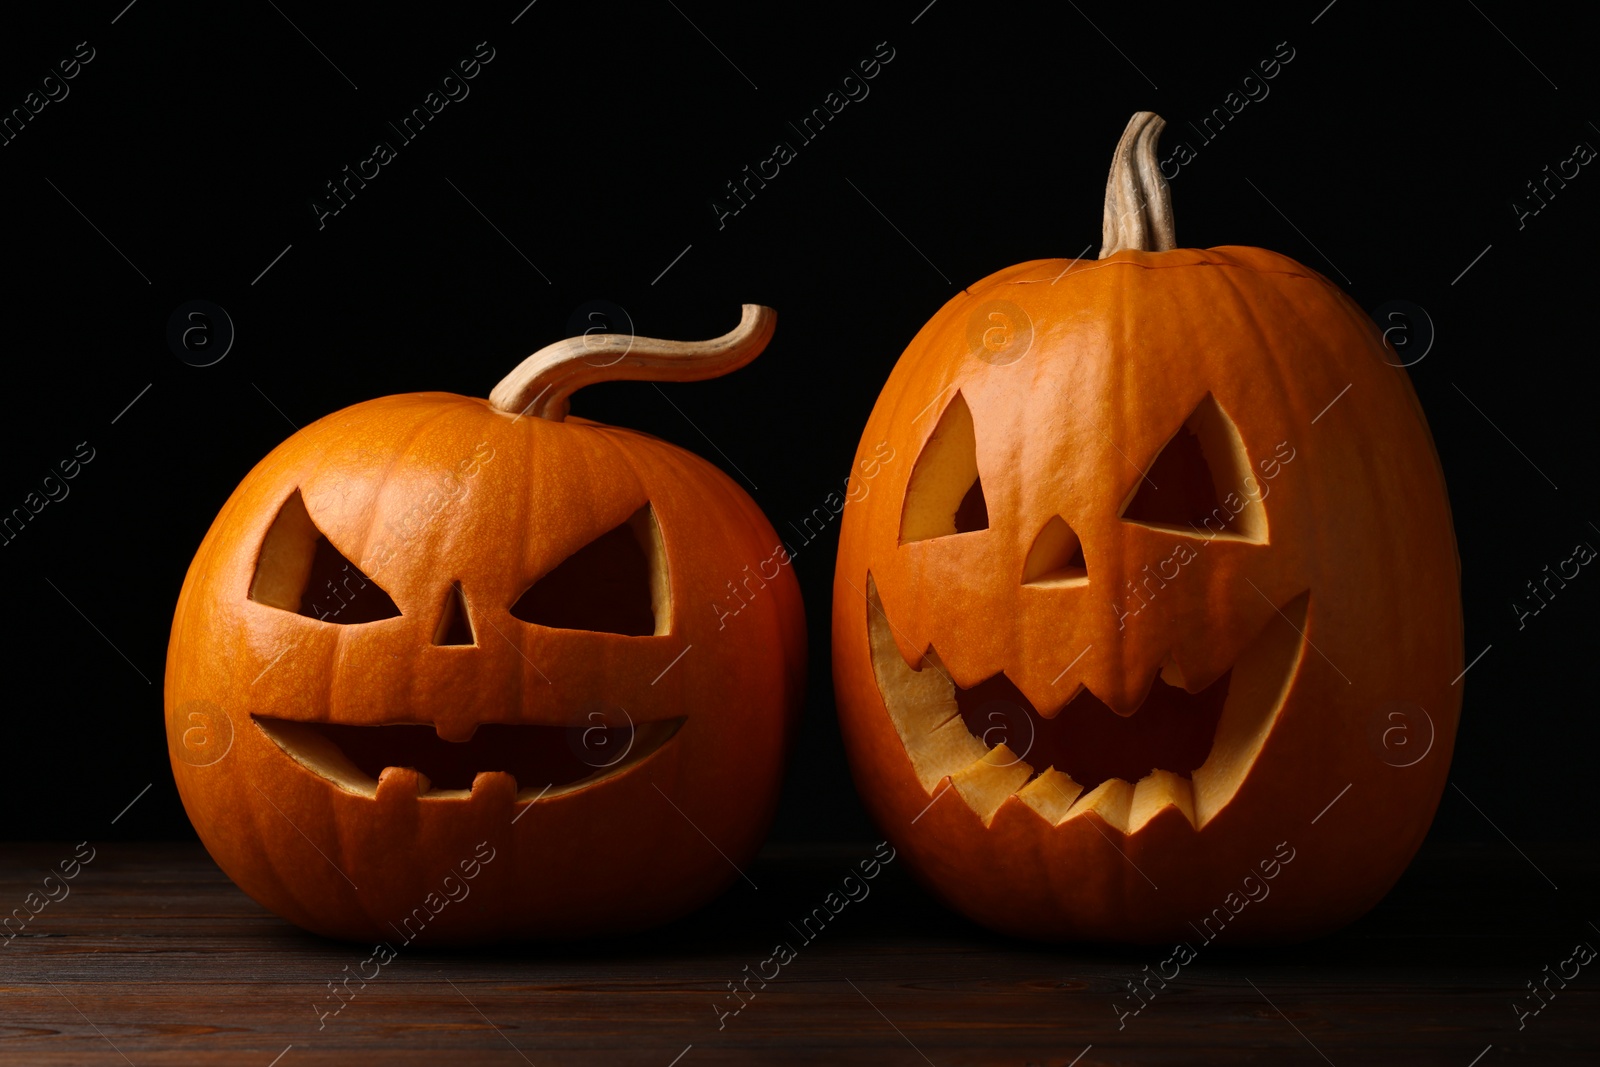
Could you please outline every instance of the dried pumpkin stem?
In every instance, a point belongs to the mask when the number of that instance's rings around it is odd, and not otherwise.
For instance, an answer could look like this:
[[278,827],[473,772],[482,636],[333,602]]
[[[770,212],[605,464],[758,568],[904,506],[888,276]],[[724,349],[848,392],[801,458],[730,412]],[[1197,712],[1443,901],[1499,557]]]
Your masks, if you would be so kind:
[[775,330],[776,311],[762,305],[744,304],[740,323],[726,335],[700,342],[685,342],[617,334],[588,334],[556,342],[533,353],[502,379],[489,396],[490,405],[502,412],[561,421],[568,415],[570,395],[584,386],[613,380],[692,381],[718,377],[746,365],[764,350]]
[[1152,112],[1139,112],[1132,117],[1117,146],[1107,183],[1103,222],[1103,245],[1098,257],[1103,259],[1123,250],[1164,251],[1176,248],[1174,221],[1168,184],[1160,170],[1157,155],[1157,142],[1166,122]]

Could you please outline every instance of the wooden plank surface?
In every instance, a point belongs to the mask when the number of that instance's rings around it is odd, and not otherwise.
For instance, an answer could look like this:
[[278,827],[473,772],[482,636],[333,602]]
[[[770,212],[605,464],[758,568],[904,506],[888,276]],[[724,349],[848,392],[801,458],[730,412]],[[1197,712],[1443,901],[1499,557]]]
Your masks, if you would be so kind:
[[[359,968],[369,950],[303,934],[253,903],[224,878],[197,844],[102,844],[62,899],[46,904],[12,940],[0,939],[0,1063],[11,1064],[406,1064],[609,1064],[690,1067],[710,1063],[1013,1065],[1402,1063],[1486,1067],[1506,1062],[1600,1064],[1600,960],[1585,967],[1535,1013],[1529,988],[1570,957],[1578,942],[1600,947],[1597,856],[1591,845],[1526,847],[1527,857],[1500,842],[1430,845],[1379,910],[1335,937],[1270,952],[1209,946],[1135,1016],[1126,983],[1171,954],[1165,950],[1035,946],[994,936],[942,910],[895,864],[806,945],[788,925],[813,909],[872,846],[769,847],[742,881],[711,907],[663,930],[606,943],[466,952],[405,949],[334,1013],[328,984]],[[22,904],[75,846],[27,844],[0,849],[0,912]],[[735,1014],[728,985],[761,966],[779,940],[795,945],[798,954]]]

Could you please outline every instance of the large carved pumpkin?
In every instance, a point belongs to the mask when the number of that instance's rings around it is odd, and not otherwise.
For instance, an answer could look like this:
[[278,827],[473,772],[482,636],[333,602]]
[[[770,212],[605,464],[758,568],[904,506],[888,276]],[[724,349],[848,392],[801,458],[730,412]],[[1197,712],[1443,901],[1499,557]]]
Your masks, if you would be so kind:
[[349,938],[456,942],[505,937],[569,937],[649,926],[701,905],[728,884],[759,846],[775,804],[803,679],[804,635],[799,589],[787,569],[765,583],[736,621],[719,628],[705,605],[721,598],[740,561],[763,558],[778,539],[756,505],[718,469],[684,450],[641,433],[565,416],[572,390],[608,378],[683,380],[719,375],[755,358],[773,333],[771,310],[747,304],[738,329],[703,345],[616,336],[573,338],[532,355],[485,400],[440,393],[396,395],[348,407],[298,431],[252,470],[221,510],[188,571],[173,623],[166,678],[167,727],[174,774],[189,817],[220,867],[254,899],[310,931]]
[[1023,937],[1130,941],[1297,938],[1332,929],[1367,911],[1396,880],[1421,842],[1443,789],[1459,713],[1462,642],[1458,560],[1440,463],[1414,391],[1371,320],[1327,279],[1285,256],[1250,247],[1175,248],[1167,190],[1154,157],[1161,119],[1142,113],[1128,126],[1110,177],[1100,259],[1033,261],[995,273],[949,301],[913,339],[885,385],[862,437],[861,457],[885,443],[916,461],[890,467],[844,511],[833,604],[834,671],[840,716],[857,786],[883,831],[937,895],[976,920]]

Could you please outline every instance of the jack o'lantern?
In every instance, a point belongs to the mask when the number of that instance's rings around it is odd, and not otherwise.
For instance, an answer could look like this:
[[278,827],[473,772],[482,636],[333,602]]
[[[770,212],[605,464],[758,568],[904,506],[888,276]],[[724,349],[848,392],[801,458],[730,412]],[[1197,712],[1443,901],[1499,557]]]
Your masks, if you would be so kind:
[[1252,247],[1175,248],[1167,189],[1155,161],[1159,117],[1141,112],[1123,134],[1108,183],[1104,247],[1098,260],[1037,260],[998,272],[952,298],[909,343],[870,414],[859,457],[886,443],[914,461],[888,467],[844,511],[833,601],[834,676],[842,727],[858,789],[885,834],[929,887],[958,911],[1001,931],[1029,938],[1148,942],[1176,939],[1287,940],[1331,930],[1368,910],[1398,878],[1425,835],[1445,782],[1459,711],[1463,651],[1458,561],[1442,470],[1414,389],[1371,320],[1327,279],[1287,257]]
[[215,861],[250,896],[305,929],[337,937],[453,943],[508,937],[571,937],[641,928],[687,913],[726,887],[758,848],[773,811],[803,683],[804,629],[799,588],[786,568],[751,597],[736,624],[718,628],[710,610],[741,561],[764,558],[778,539],[759,509],[727,476],[694,454],[645,434],[565,416],[573,390],[606,379],[693,380],[724,374],[754,359],[773,335],[774,313],[748,304],[737,329],[708,343],[682,343],[616,335],[575,337],[534,353],[484,400],[443,393],[402,394],[357,404],[304,427],[258,463],[224,505],[188,570],[173,623],[165,683],[169,752],[184,807]]

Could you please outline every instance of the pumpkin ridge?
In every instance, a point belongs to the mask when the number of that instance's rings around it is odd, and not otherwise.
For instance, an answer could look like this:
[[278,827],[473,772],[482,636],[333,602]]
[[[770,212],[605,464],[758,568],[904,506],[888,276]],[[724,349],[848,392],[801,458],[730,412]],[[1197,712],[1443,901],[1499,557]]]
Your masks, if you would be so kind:
[[[385,485],[395,469],[427,430],[453,412],[451,407],[440,406],[437,410],[423,415],[413,426],[411,431],[391,454],[382,474],[375,482],[380,488],[372,500],[361,539],[360,550],[356,555],[344,554],[346,559],[353,560],[359,569],[373,543],[373,531],[381,513],[379,505],[381,486]],[[327,644],[329,660],[322,665],[329,679],[341,677],[343,672],[337,669],[349,656],[348,643],[360,641],[360,636],[353,626],[339,628],[335,640]],[[334,705],[335,694],[331,685],[323,700],[323,712],[328,715]],[[325,468],[328,458],[325,454],[310,472],[313,476]],[[365,577],[376,584],[377,580],[363,571]],[[318,528],[326,538],[328,533],[320,524]]]
[[[923,883],[969,918],[1019,938],[1151,943],[1194,936],[1190,921],[1238,891],[1242,875],[1273,879],[1308,833],[1292,878],[1280,879],[1230,941],[1294,941],[1334,930],[1366,913],[1396,882],[1421,843],[1445,790],[1461,710],[1462,620],[1460,564],[1443,473],[1416,391],[1374,322],[1328,277],[1283,254],[1236,245],[1155,251],[1164,225],[1151,171],[1153,116],[1141,112],[1125,137],[1107,191],[1108,247],[1132,246],[1102,259],[1046,259],[1000,270],[954,295],[912,336],[883,383],[854,455],[864,465],[883,441],[907,459],[844,510],[835,575],[832,628],[836,706],[855,785],[870,815]],[[902,514],[915,488],[905,466],[925,450],[932,420],[957,390],[969,406],[989,529],[945,521],[967,464],[951,469],[930,504],[933,536],[904,544]],[[1200,765],[1202,724],[1169,687],[1200,690],[1226,675],[1227,703]],[[1056,520],[1080,538],[1083,586],[1028,584],[1032,558],[1074,566]],[[1165,274],[1077,275],[1115,262]],[[1159,768],[1129,783],[1147,757]],[[1234,268],[1212,276],[1176,267]]]
[[[382,485],[386,483],[411,448],[427,429],[452,412],[450,408],[441,406],[434,410],[424,413],[412,426],[409,433],[393,447],[381,473],[374,480],[375,484]],[[356,561],[359,567],[361,561],[367,558],[367,551],[372,545],[378,495],[375,494],[360,540],[359,549],[354,555],[334,544],[347,558]],[[330,457],[325,453],[313,464],[302,482],[307,481],[328,467]],[[356,406],[365,408],[374,402],[369,401]]]
[[[711,612],[730,561],[761,560],[778,540],[755,502],[715,465],[668,440],[576,419],[570,432],[541,417],[520,428],[481,399],[433,391],[364,400],[298,428],[246,474],[202,538],[178,595],[164,674],[164,716],[171,769],[187,814],[212,858],[249,896],[291,922],[332,938],[459,944],[609,935],[667,922],[713,899],[751,862],[769,826],[802,701],[805,622],[793,569],[765,567],[760,586],[724,630]],[[639,638],[583,628],[509,629],[504,619],[524,571],[607,535],[601,522],[630,495],[656,504],[671,571],[650,592],[672,606],[671,637]],[[360,571],[393,593],[409,618],[342,620],[339,631],[274,602],[250,602],[247,589],[284,500],[299,488],[343,557],[332,591]],[[298,752],[341,770],[331,753],[287,724],[335,724],[376,795],[355,795],[295,757]],[[669,373],[724,370],[730,343],[668,344]],[[445,584],[460,590],[476,641],[438,642]],[[633,572],[604,566],[567,595],[610,607]],[[441,877],[471,882],[472,901],[439,911]],[[640,743],[612,762],[637,717]],[[362,734],[388,725],[409,725],[377,743]],[[195,716],[231,729],[225,736],[197,731]],[[443,783],[425,800],[424,778],[437,766]],[[546,777],[586,784],[540,790]],[[264,731],[273,716],[290,749]],[[611,769],[601,777],[567,778],[590,767]],[[770,311],[748,316],[770,333]],[[462,749],[484,723],[499,725]]]
[[[1069,270],[1062,273],[1063,278],[1068,274],[1077,275],[1112,266],[1127,266],[1149,271],[1175,270],[1188,268],[1229,267],[1264,276],[1282,276],[1321,282],[1342,296],[1344,292],[1325,277],[1309,268],[1303,273],[1285,270],[1275,270],[1233,260],[1196,260],[1180,263],[1156,264],[1137,262],[1131,259],[1117,258],[1122,252],[1103,260],[1076,260],[1071,262],[1090,264],[1082,270]],[[1056,284],[1041,278],[1005,278],[992,283],[996,287],[1009,285]],[[982,282],[972,288],[980,288]]]

